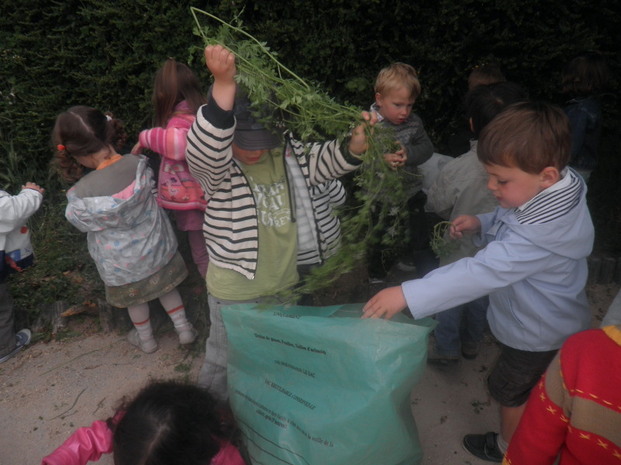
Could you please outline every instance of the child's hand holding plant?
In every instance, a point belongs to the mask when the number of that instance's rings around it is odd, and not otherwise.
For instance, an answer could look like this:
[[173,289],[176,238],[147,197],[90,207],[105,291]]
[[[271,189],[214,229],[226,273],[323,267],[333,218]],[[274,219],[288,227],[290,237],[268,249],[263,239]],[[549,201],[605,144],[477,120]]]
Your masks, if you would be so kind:
[[[363,111],[361,114],[362,118],[365,122],[353,129],[348,146],[349,150],[353,155],[358,156],[363,154],[368,150],[367,131],[370,131],[373,126],[377,123],[377,116],[373,113]],[[370,128],[366,129],[368,125]]]
[[405,152],[405,149],[401,143],[397,141],[394,147],[391,147],[391,153],[384,153],[384,159],[389,166],[393,169],[396,169],[404,166],[407,159],[407,156]]
[[214,82],[212,90],[213,97],[223,110],[229,110],[233,108],[236,89],[236,84],[234,77],[236,73],[235,56],[231,51],[220,45],[208,45],[204,51],[206,65],[214,77]]
[[479,220],[476,216],[466,215],[460,215],[452,221],[444,221],[437,223],[434,227],[430,245],[436,256],[439,258],[447,257],[454,252],[458,245],[456,240],[462,238],[464,232],[468,233],[479,232],[481,225]]
[[449,233],[453,239],[458,239],[462,238],[464,232],[469,233],[474,233],[479,232],[481,228],[481,224],[479,219],[475,216],[471,215],[460,215],[452,221]]

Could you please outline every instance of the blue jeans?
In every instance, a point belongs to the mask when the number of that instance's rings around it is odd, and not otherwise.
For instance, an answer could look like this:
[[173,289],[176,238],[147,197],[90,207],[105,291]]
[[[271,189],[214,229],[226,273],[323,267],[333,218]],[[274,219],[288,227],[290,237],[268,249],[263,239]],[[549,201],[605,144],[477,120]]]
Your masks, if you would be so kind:
[[460,357],[461,352],[461,342],[478,342],[482,340],[484,330],[486,326],[486,316],[489,300],[487,295],[471,302],[458,306],[436,314],[435,318],[438,323],[434,331],[437,351],[439,355]]

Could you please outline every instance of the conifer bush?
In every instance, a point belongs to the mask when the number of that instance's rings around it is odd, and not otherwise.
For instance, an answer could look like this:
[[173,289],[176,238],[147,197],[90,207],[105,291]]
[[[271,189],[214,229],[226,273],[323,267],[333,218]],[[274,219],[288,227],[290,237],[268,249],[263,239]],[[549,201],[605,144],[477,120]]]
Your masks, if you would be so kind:
[[[382,1],[308,0],[226,0],[169,2],[162,0],[67,0],[60,2],[24,0],[3,3],[0,7],[0,185],[15,190],[25,181],[39,182],[48,190],[46,202],[59,203],[59,208],[43,209],[41,215],[61,213],[65,187],[48,169],[52,153],[49,138],[55,116],[73,104],[85,104],[112,112],[126,123],[131,145],[140,130],[151,125],[151,91],[154,72],[168,56],[190,63],[207,87],[209,79],[200,54],[201,38],[195,35],[190,6],[203,9],[229,21],[238,14],[246,30],[278,53],[279,59],[298,75],[318,85],[339,103],[367,108],[373,100],[373,82],[379,69],[394,61],[408,62],[419,70],[423,91],[414,109],[422,117],[438,152],[442,152],[450,135],[462,124],[460,102],[466,91],[466,77],[474,65],[492,61],[497,62],[507,77],[527,87],[532,97],[562,104],[562,96],[558,94],[561,69],[574,55],[585,50],[598,50],[607,57],[614,77],[620,74],[618,35],[619,15],[612,2],[601,2],[596,6],[586,0],[462,0]],[[621,110],[618,94],[611,92],[604,100],[604,126],[600,170],[594,173],[588,196],[596,226],[598,248],[614,255],[621,253],[619,196],[621,164],[618,153]],[[44,219],[34,224],[56,225]],[[75,263],[84,263],[89,259],[81,256]],[[64,292],[76,299],[81,293]]]

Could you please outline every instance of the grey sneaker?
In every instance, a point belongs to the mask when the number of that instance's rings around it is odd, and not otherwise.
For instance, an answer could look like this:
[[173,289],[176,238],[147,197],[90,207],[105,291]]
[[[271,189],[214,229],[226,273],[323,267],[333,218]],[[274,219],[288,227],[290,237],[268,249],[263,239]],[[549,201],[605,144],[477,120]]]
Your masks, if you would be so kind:
[[434,365],[441,366],[449,366],[456,365],[459,360],[459,356],[455,355],[448,355],[439,353],[435,347],[431,346],[428,351],[427,362]]
[[191,323],[188,323],[179,328],[175,328],[178,335],[180,344],[183,345],[191,344],[196,340],[198,333]]
[[146,340],[142,340],[138,335],[138,331],[134,328],[128,333],[127,338],[128,342],[133,345],[139,348],[144,352],[149,354],[154,352],[158,349],[158,345],[156,340],[152,337]]
[[5,355],[0,358],[0,364],[8,360],[14,356],[19,352],[27,345],[30,343],[32,335],[30,329],[22,329],[16,333],[16,343],[15,347],[12,351]]

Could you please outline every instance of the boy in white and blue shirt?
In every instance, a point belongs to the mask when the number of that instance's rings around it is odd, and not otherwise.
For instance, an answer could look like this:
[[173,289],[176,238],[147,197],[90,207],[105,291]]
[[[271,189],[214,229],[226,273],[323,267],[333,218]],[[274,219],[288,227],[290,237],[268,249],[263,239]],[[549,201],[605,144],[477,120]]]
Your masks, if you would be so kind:
[[520,103],[510,106],[485,127],[479,138],[478,155],[489,176],[488,186],[500,204],[493,212],[475,216],[463,215],[452,221],[452,236],[458,238],[469,233],[478,234],[477,239],[485,247],[475,255],[439,268],[425,276],[379,292],[365,306],[365,318],[389,318],[407,307],[415,318],[421,318],[489,294],[488,320],[492,332],[501,344],[501,355],[488,380],[490,395],[501,404],[501,434],[466,435],[463,445],[480,459],[499,462],[518,423],[529,394],[566,338],[590,327],[591,316],[584,288],[587,280],[587,258],[593,248],[594,231],[586,201],[586,185],[580,176],[567,165],[570,153],[570,132],[567,118],[559,107],[536,103]]

